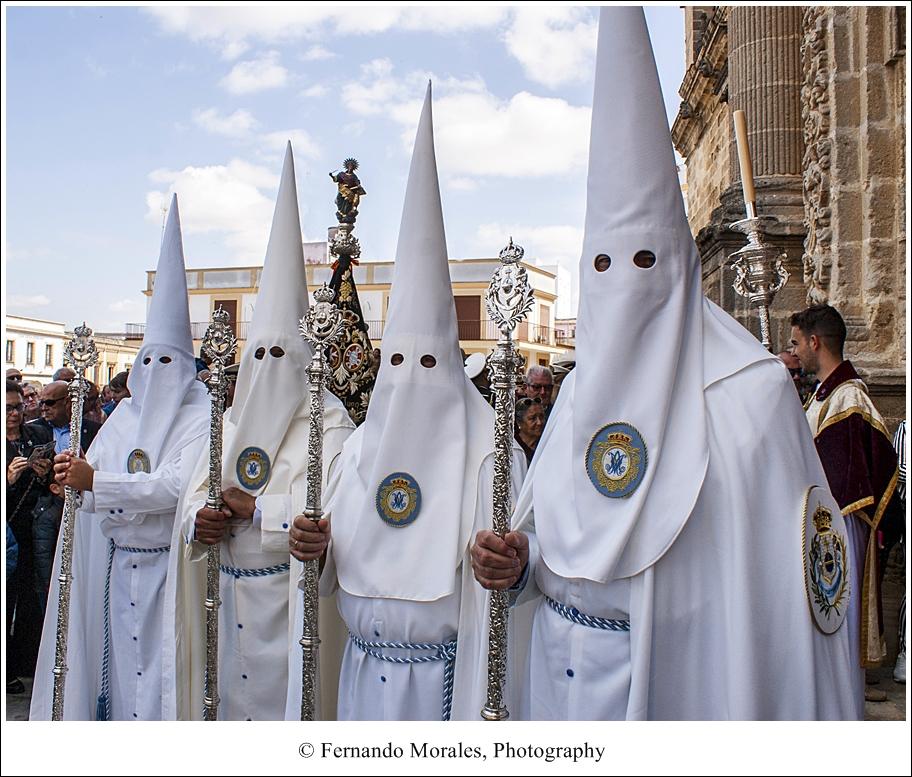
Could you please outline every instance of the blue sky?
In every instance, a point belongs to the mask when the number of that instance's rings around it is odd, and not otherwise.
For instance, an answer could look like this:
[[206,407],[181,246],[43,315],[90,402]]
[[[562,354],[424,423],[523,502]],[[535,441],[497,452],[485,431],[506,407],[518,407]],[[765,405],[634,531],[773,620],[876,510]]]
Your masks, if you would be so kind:
[[[365,259],[390,260],[394,255],[411,145],[427,78],[434,80],[437,151],[450,256],[464,258],[495,255],[510,235],[526,247],[528,258],[575,269],[581,244],[597,11],[595,7],[386,6],[356,7],[290,3],[266,7],[5,7],[5,256],[7,312],[73,323],[85,319],[98,330],[112,331],[145,319],[144,271],[156,266],[163,205],[172,190],[179,194],[188,267],[247,265],[263,261],[285,139],[293,140],[304,238],[319,241],[334,222],[334,187],[327,174],[347,156],[357,156],[365,190],[357,231]],[[684,68],[683,11],[676,4],[646,9],[671,121]]]

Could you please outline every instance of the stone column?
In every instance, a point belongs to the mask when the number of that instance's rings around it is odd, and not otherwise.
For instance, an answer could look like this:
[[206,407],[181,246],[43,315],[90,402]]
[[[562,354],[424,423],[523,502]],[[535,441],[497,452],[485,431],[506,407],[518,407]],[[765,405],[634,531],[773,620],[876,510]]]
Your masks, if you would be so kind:
[[802,35],[802,8],[798,6],[732,6],[729,17],[729,101],[732,110],[745,110],[755,175],[759,177],[784,176],[800,176],[803,147],[800,96],[802,77],[800,50]]
[[[773,348],[783,348],[788,341],[788,318],[792,311],[804,308],[806,292],[803,282],[804,204],[802,177],[804,146],[801,110],[803,10],[800,6],[731,6],[729,16],[728,92],[730,111],[743,110],[746,115],[756,185],[758,214],[777,217],[778,222],[768,237],[772,244],[787,254],[786,266],[792,278],[778,295],[771,311]],[[739,167],[732,163],[732,185],[721,196],[725,216],[744,214]],[[759,331],[756,316],[742,299],[731,295],[736,316],[754,332]],[[733,131],[730,129],[731,159],[737,159]]]

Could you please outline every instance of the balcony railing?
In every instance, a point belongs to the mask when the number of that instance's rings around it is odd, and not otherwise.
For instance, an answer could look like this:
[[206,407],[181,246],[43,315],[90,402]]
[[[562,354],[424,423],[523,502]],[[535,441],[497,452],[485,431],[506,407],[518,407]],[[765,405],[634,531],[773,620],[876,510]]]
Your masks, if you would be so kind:
[[[142,340],[145,333],[145,324],[133,323],[129,323],[125,325],[125,338],[128,340]],[[203,322],[191,322],[191,335],[194,340],[202,340],[208,327],[211,322],[205,321]],[[235,336],[240,340],[247,340],[248,332],[250,322],[244,322],[235,322],[231,324]]]
[[[498,341],[500,332],[495,323],[488,320],[462,320],[457,323],[460,341]],[[551,327],[524,322],[519,324],[514,335],[519,342],[538,344],[554,347],[558,346],[558,338],[561,333]],[[380,320],[372,320],[367,322],[368,326],[368,333],[371,339],[381,340],[385,322]]]
[[[547,326],[521,322],[513,336],[521,343],[535,344],[553,347],[572,347],[574,338],[567,336],[563,331]],[[491,341],[496,342],[499,338],[499,331],[496,325],[488,320],[463,320],[458,322],[458,332],[460,341]],[[372,340],[382,340],[385,324],[385,320],[367,320],[368,337]],[[144,337],[145,324],[126,324],[126,340],[140,340]],[[197,341],[202,339],[210,322],[191,322],[192,338]],[[242,341],[247,339],[250,322],[235,322],[233,325],[236,336]]]

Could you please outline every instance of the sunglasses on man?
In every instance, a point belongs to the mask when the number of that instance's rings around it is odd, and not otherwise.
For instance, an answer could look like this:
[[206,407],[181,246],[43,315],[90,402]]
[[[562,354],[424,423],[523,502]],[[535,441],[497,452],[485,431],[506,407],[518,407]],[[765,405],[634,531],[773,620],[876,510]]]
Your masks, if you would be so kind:
[[39,400],[39,404],[43,407],[53,407],[57,403],[64,400],[66,397],[59,397],[61,398],[43,399]]

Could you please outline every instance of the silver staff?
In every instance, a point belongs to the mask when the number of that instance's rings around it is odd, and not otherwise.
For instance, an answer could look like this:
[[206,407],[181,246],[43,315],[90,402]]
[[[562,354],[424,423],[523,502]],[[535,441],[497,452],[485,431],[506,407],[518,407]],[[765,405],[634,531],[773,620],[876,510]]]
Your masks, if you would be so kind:
[[[523,364],[523,358],[515,349],[512,334],[515,327],[528,313],[533,303],[533,291],[525,269],[520,264],[524,251],[522,247],[514,244],[511,237],[509,245],[500,252],[501,266],[495,270],[485,298],[488,315],[500,330],[498,346],[490,358],[491,385],[495,395],[495,439],[493,493],[493,529],[501,538],[510,531],[509,521],[512,510],[511,478],[516,379],[517,371]],[[503,685],[506,672],[508,604],[507,592],[494,590],[490,592],[487,696],[485,705],[480,714],[483,719],[494,721],[507,719],[510,715],[503,702]]]
[[789,279],[789,273],[782,264],[787,255],[765,244],[762,236],[777,219],[767,216],[761,217],[757,215],[752,163],[749,146],[746,119],[743,111],[735,110],[733,115],[743,192],[747,218],[731,224],[731,228],[748,236],[747,245],[731,255],[732,267],[736,274],[732,287],[741,296],[747,298],[750,305],[757,310],[760,321],[760,341],[767,350],[771,350],[770,322],[769,309],[776,295]]
[[[62,521],[63,529],[62,534],[63,540],[59,578],[59,589],[52,711],[52,721],[63,720],[67,652],[71,576],[76,513],[82,502],[81,494],[69,486],[65,486],[65,501]],[[88,382],[84,376],[87,368],[96,364],[98,360],[97,352],[92,336],[92,330],[84,324],[75,329],[73,338],[67,343],[64,353],[64,363],[73,369],[76,375],[69,385],[69,394],[71,406],[70,433],[68,451],[77,458],[81,451],[81,431],[84,400],[88,389]]]
[[[225,368],[230,364],[237,346],[237,339],[230,325],[228,312],[220,307],[213,312],[213,320],[206,330],[202,343],[202,352],[210,359],[209,376],[206,381],[211,398],[209,465],[209,477],[206,507],[213,510],[220,510],[223,504],[221,483],[222,463],[223,424],[227,387]],[[219,703],[218,686],[218,609],[220,605],[220,549],[218,544],[209,545],[207,552],[207,589],[205,602],[206,618],[206,664],[204,702],[204,716],[207,721],[217,721]]]
[[[304,516],[317,523],[322,517],[322,461],[324,426],[324,388],[331,371],[324,355],[326,348],[337,341],[343,333],[345,322],[341,312],[332,301],[336,293],[325,284],[314,293],[315,303],[300,321],[300,335],[313,347],[314,355],[307,372],[310,384],[310,419],[308,449],[307,499]],[[301,711],[301,721],[316,720],[317,684],[319,664],[318,604],[319,600],[319,559],[304,563],[304,594],[303,631],[300,643],[303,653]]]
[[764,243],[762,235],[769,225],[776,222],[775,218],[767,216],[763,217],[754,216],[731,224],[731,228],[748,235],[748,243],[730,256],[732,269],[737,273],[732,287],[741,296],[747,298],[751,306],[757,310],[760,321],[760,341],[767,350],[771,350],[770,316],[769,309],[776,295],[789,279],[790,274],[782,264],[787,255]]

